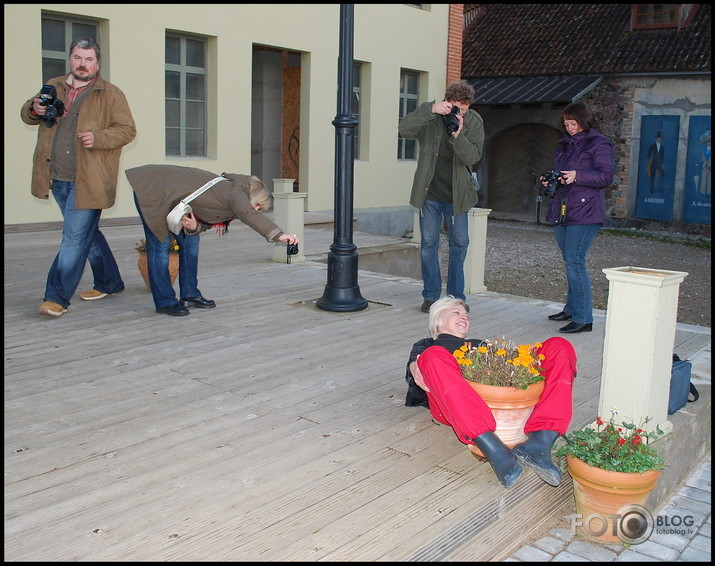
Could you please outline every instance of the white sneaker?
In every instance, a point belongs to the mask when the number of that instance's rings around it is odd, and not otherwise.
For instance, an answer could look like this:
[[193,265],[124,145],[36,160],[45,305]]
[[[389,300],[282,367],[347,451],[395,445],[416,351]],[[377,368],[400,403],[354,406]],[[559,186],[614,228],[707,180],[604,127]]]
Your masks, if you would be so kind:
[[92,290],[84,291],[80,293],[80,298],[86,301],[98,300],[108,296],[108,293],[104,293],[93,289]]

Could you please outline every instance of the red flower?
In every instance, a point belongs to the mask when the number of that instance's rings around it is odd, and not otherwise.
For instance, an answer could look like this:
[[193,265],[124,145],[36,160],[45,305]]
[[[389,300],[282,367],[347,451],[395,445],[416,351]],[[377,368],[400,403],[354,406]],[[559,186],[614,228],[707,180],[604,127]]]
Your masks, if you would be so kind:
[[602,426],[604,423],[601,418],[602,417],[597,417],[596,422],[596,423],[598,426]]
[[642,443],[642,439],[640,436],[636,435],[632,438],[632,443],[635,445],[641,444]]
[[626,440],[622,438],[620,438],[616,440],[620,446],[623,446],[626,442]]

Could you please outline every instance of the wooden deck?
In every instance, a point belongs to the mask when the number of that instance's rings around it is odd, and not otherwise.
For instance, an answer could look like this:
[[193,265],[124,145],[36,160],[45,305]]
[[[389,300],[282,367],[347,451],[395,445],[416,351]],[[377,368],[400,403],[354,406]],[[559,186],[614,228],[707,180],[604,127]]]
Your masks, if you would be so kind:
[[[133,243],[143,236],[140,225],[103,228],[117,257],[127,286],[123,294],[85,303],[77,295],[67,314],[57,320],[38,314],[47,272],[62,236],[59,231],[5,233],[5,561],[415,561],[500,560],[538,524],[571,498],[570,480],[552,489],[528,470],[515,488],[503,490],[487,463],[474,457],[449,428],[433,424],[426,409],[404,407],[404,366],[412,343],[427,335],[427,316],[419,311],[421,281],[362,271],[357,279],[368,309],[343,313],[319,310],[313,302],[323,294],[327,280],[324,259],[332,242],[333,229],[305,227],[305,263],[272,263],[273,247],[238,222],[226,238],[202,237],[199,288],[219,305],[213,310],[193,309],[188,317],[174,318],[156,314],[137,268]],[[562,305],[487,292],[467,297],[472,309],[472,337],[507,336],[518,341],[544,340],[559,328],[545,317]],[[605,314],[597,313],[593,333],[572,335],[579,359],[573,428],[589,423],[597,410]],[[675,349],[684,358],[710,345],[710,329],[678,324]],[[399,239],[354,233],[358,248],[395,243]],[[89,268],[77,291],[91,288]]]

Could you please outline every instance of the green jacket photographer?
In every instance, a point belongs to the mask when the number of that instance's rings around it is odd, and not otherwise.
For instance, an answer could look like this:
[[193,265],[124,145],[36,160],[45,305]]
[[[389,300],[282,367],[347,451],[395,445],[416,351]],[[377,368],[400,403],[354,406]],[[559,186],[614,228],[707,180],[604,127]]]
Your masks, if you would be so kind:
[[[439,147],[443,133],[442,116],[431,112],[434,101],[424,103],[413,112],[405,116],[399,124],[399,132],[405,139],[416,139],[418,143],[418,162],[413,181],[410,204],[419,210],[424,202],[434,173]],[[464,128],[458,137],[450,139],[454,153],[452,175],[452,186],[454,213],[459,214],[467,211],[477,204],[477,197],[471,176],[471,166],[481,159],[485,135],[482,117],[471,108],[464,117]]]

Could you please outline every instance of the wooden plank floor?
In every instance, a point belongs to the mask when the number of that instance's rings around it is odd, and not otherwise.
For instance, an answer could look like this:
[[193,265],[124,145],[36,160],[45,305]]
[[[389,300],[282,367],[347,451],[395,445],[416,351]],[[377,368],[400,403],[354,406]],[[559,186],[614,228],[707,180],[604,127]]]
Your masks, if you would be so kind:
[[[412,279],[360,271],[358,282],[368,309],[342,313],[319,310],[314,303],[327,286],[325,258],[333,239],[332,229],[306,227],[304,251],[309,261],[289,264],[272,262],[274,247],[240,224],[224,239],[207,234],[201,239],[200,289],[219,304],[214,310],[192,310],[189,317],[173,318],[157,314],[137,269],[133,245],[142,235],[140,226],[112,226],[103,230],[116,255],[127,286],[125,293],[90,303],[76,298],[65,316],[55,319],[37,314],[48,270],[62,235],[59,231],[5,233],[5,560],[10,561],[346,561],[491,560],[504,555],[531,527],[571,496],[569,484],[550,489],[529,470],[514,489],[502,489],[487,463],[472,456],[448,428],[433,424],[426,409],[404,407],[404,370],[411,343],[427,335],[427,316],[419,311],[421,283]],[[545,317],[561,305],[489,292],[468,297],[473,315],[472,337],[508,336],[518,341],[544,340],[559,328]],[[579,357],[573,427],[585,425],[597,409],[605,314],[598,312],[594,332],[571,336]],[[678,324],[675,350],[685,358],[710,345],[710,329]],[[356,233],[353,241],[359,248],[392,244],[401,240]],[[92,286],[88,268],[78,290]]]

